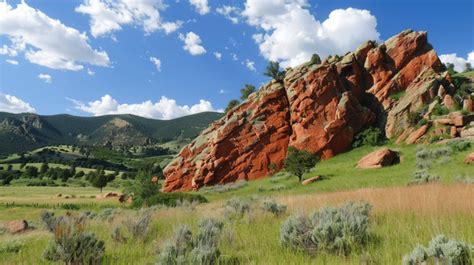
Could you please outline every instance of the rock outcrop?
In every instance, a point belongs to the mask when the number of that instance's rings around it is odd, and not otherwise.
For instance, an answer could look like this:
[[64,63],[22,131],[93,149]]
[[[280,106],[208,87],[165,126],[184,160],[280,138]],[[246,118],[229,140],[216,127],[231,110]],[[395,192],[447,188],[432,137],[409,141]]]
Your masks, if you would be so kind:
[[164,191],[185,191],[196,190],[204,186],[244,180],[252,180],[267,176],[271,170],[281,169],[289,145],[309,151],[325,159],[350,149],[355,135],[368,126],[375,125],[384,128],[387,136],[392,137],[401,133],[409,127],[408,114],[429,103],[441,92],[447,95],[452,94],[453,88],[448,75],[432,47],[428,42],[426,32],[416,32],[407,30],[379,45],[371,41],[365,43],[356,50],[341,57],[330,57],[319,64],[309,62],[294,68],[287,69],[284,82],[272,81],[201,133],[192,143],[182,149],[180,153],[164,170],[165,180]]
[[365,156],[358,161],[357,168],[365,169],[369,169],[378,168],[389,166],[396,164],[400,162],[399,154],[398,153],[387,148],[382,148],[380,149],[375,151]]

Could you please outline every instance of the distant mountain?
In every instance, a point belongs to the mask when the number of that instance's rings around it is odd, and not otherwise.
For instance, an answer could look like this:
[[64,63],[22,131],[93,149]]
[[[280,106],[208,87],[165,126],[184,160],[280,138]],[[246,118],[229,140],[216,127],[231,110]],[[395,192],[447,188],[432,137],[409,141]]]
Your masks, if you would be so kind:
[[169,120],[159,120],[149,119],[133,115],[111,115],[95,117],[79,117],[65,114],[48,116],[27,113],[19,114],[0,112],[0,153],[5,154],[35,149],[43,146],[61,144],[106,145],[116,146],[125,145],[146,145],[166,142],[179,139],[191,139],[198,135],[200,131],[216,120],[222,117],[222,113],[206,112]]

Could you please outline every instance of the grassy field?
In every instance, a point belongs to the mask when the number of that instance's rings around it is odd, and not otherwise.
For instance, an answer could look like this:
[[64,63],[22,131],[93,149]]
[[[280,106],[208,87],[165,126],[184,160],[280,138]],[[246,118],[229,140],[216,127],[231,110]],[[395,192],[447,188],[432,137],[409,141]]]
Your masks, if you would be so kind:
[[[0,253],[0,264],[51,264],[42,258],[42,254],[52,236],[42,228],[39,218],[41,212],[54,207],[58,215],[67,212],[59,207],[64,203],[74,203],[80,206],[80,210],[70,212],[75,215],[84,211],[103,212],[104,208],[112,207],[118,210],[112,220],[91,219],[87,227],[106,243],[105,264],[146,264],[155,262],[157,249],[162,248],[164,243],[173,236],[173,229],[180,224],[188,224],[195,230],[200,219],[214,216],[225,221],[220,247],[222,256],[236,258],[242,264],[401,264],[402,256],[410,252],[417,244],[426,245],[435,235],[442,234],[474,246],[474,185],[455,181],[458,176],[474,176],[474,168],[463,163],[464,156],[474,151],[472,147],[468,150],[454,154],[442,163],[434,163],[429,171],[439,175],[442,180],[434,184],[407,186],[415,169],[415,158],[416,146],[388,146],[403,155],[402,164],[382,169],[368,170],[354,169],[355,164],[360,158],[375,149],[371,147],[359,148],[329,160],[318,163],[312,172],[305,176],[323,175],[323,180],[305,187],[299,184],[296,177],[289,177],[285,174],[247,183],[243,188],[222,193],[200,192],[211,201],[194,207],[158,208],[147,209],[153,218],[148,235],[144,240],[116,243],[111,237],[113,228],[127,220],[141,215],[143,210],[133,210],[119,204],[115,199],[99,200],[90,198],[98,193],[98,189],[90,188],[58,187],[0,187],[0,222],[22,218],[36,225],[35,229],[19,235],[0,234],[0,247],[13,241],[20,241],[23,245],[19,253]],[[281,223],[292,213],[310,213],[326,206],[336,206],[349,201],[366,201],[373,206],[370,221],[371,241],[365,246],[355,250],[345,257],[322,252],[315,256],[288,250],[281,246],[279,240]],[[223,206],[230,197],[250,197],[256,197],[251,211],[242,218],[228,220],[225,216]],[[276,217],[260,208],[261,202],[269,198],[288,206],[288,211],[284,216]],[[13,202],[19,205],[7,208],[5,204]],[[64,195],[75,195],[76,199],[65,199]],[[55,197],[60,192],[63,197]]]

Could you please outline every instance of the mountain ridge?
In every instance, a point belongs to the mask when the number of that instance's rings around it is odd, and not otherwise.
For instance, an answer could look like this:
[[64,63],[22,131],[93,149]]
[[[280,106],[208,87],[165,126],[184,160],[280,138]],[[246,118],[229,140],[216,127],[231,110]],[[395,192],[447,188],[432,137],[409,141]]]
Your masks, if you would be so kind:
[[[0,112],[0,154],[26,151],[48,145],[63,144],[104,145],[144,145],[158,143],[162,143],[180,138],[192,139],[213,121],[221,117],[223,113],[211,112],[204,112],[169,120],[161,120],[151,119],[129,114],[108,115],[92,117],[73,116],[68,114],[42,115],[31,113],[22,113],[18,114],[5,112]],[[114,120],[116,125],[127,124],[127,126],[114,126]]]

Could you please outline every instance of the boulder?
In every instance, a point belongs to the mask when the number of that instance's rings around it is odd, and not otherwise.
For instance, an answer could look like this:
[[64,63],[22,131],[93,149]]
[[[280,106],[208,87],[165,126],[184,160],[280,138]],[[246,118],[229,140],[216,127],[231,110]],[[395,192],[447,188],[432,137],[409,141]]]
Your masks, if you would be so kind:
[[460,135],[461,138],[474,138],[474,127],[472,127],[467,129],[461,130]]
[[7,231],[12,234],[20,233],[26,231],[28,228],[28,222],[25,220],[15,220],[7,222],[6,227]]
[[460,114],[455,116],[452,118],[453,122],[454,125],[458,127],[462,127],[468,124],[473,121],[474,121],[474,114],[468,115],[464,115]]
[[406,142],[408,144],[412,144],[414,143],[424,135],[428,131],[429,127],[429,125],[427,124],[425,125],[424,125],[419,128],[412,133],[410,135],[407,139]]
[[458,129],[454,126],[451,126],[450,131],[450,137],[452,138],[456,138],[458,133],[457,130]]
[[413,128],[411,127],[408,128],[407,127],[397,139],[395,143],[397,144],[401,144],[406,138],[407,136],[413,132]]
[[450,96],[452,95],[445,95],[444,100],[443,98],[443,102],[444,106],[450,110],[454,110],[455,108],[455,103],[452,97]]
[[472,99],[464,99],[463,102],[463,109],[470,112],[474,112],[474,104]]
[[464,161],[467,165],[468,164],[474,165],[474,153],[469,154],[465,159]]
[[399,155],[398,153],[387,148],[382,148],[369,154],[360,159],[357,164],[357,168],[366,169],[379,168],[389,166],[396,164],[400,162]]
[[321,180],[323,178],[320,176],[315,176],[304,180],[302,183],[304,186],[305,184],[305,186],[317,181]]

